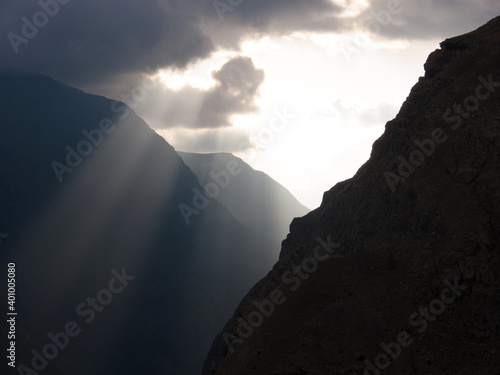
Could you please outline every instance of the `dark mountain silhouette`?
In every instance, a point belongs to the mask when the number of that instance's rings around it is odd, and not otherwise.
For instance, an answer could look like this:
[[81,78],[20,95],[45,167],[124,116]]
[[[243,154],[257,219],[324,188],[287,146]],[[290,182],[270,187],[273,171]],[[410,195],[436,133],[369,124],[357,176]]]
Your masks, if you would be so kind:
[[[214,189],[215,199],[224,205],[236,219],[252,229],[259,235],[269,238],[274,246],[280,246],[281,242],[289,232],[289,226],[293,218],[302,216],[311,211],[304,206],[285,188],[263,172],[255,170],[242,160],[229,153],[201,154],[178,152],[182,159],[197,177],[201,185],[216,184],[221,188]],[[227,171],[227,165],[232,162],[236,163],[241,169],[238,174],[227,179],[221,173]]]
[[[254,233],[236,220],[227,209],[216,201],[202,198],[203,188],[172,147],[123,104],[71,88],[44,76],[2,74],[0,78],[0,232],[10,234],[0,245],[2,264],[16,263],[17,323],[16,364],[46,374],[198,374],[212,339],[231,315],[244,294],[271,266],[278,256],[267,241],[256,237]],[[179,208],[182,204],[199,207],[188,226],[185,222]]]
[[204,368],[204,374],[230,375],[263,374],[450,374],[469,375],[500,374],[500,17],[473,32],[446,40],[428,57],[425,76],[419,79],[395,119],[387,123],[383,136],[374,143],[370,158],[351,179],[341,182],[325,193],[320,207],[302,218],[293,220],[290,233],[283,244],[279,260],[270,273],[251,290],[214,343]]

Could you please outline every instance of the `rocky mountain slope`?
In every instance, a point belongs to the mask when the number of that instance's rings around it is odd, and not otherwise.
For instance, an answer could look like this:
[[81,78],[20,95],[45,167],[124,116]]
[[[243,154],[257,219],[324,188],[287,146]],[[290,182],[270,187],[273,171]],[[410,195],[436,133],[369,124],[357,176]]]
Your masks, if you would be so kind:
[[[213,188],[214,198],[226,207],[237,220],[254,230],[256,234],[268,238],[274,246],[279,247],[289,231],[289,226],[293,218],[303,216],[310,211],[297,200],[288,190],[264,173],[253,169],[241,159],[227,153],[207,154],[201,154],[178,152],[182,159],[197,177],[199,182],[203,186],[216,184],[219,188]],[[235,162],[241,168],[241,172],[227,179],[227,164]]]
[[[207,196],[196,178],[170,145],[122,103],[84,93],[43,76],[2,74],[0,78],[0,233],[9,234],[0,247],[3,280],[7,280],[7,264],[16,263],[16,308],[19,313],[16,325],[16,365],[19,373],[69,374],[198,374],[212,340],[249,288],[266,273],[278,256],[278,252],[235,219],[224,206]],[[187,224],[180,209],[181,204],[196,211]]]
[[282,247],[280,259],[269,274],[250,291],[214,343],[205,365],[203,374],[231,375],[262,374],[366,374],[433,374],[484,375],[500,374],[500,21],[500,16],[472,33],[445,40],[425,63],[425,74],[412,89],[396,118],[387,123],[383,136],[374,143],[370,158],[351,179],[341,182],[325,193],[320,208],[292,222],[291,231]]

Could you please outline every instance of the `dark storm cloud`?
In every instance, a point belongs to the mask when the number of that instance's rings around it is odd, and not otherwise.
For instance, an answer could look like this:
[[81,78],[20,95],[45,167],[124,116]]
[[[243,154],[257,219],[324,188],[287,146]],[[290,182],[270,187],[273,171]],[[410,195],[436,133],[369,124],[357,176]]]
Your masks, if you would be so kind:
[[[1,3],[0,8],[1,42],[0,46],[1,66],[5,68],[11,68],[41,72],[72,83],[79,83],[100,80],[104,77],[126,73],[144,71],[147,66],[185,66],[188,62],[207,56],[214,48],[209,38],[200,28],[193,1],[119,0],[62,0],[18,1],[6,0]],[[49,14],[45,21],[42,13]]]
[[202,129],[207,128],[215,128],[231,126],[230,119],[232,115],[255,112],[257,108],[254,101],[258,93],[259,88],[264,80],[264,72],[256,68],[249,57],[236,57],[225,63],[219,70],[212,72],[212,76],[216,83],[213,87],[207,90],[186,86],[178,90],[163,88],[150,93],[147,99],[138,105],[135,111],[146,114],[146,119],[154,123],[156,128],[181,127]]
[[46,74],[69,83],[78,85],[98,82],[104,79],[111,80],[138,72],[145,71],[146,67],[184,67],[189,63],[207,56],[218,47],[215,35],[230,35],[237,41],[248,33],[266,32],[271,28],[285,32],[293,31],[301,24],[320,25],[322,21],[321,12],[334,11],[338,9],[327,0],[307,0],[245,1],[226,16],[222,23],[212,0],[68,0],[53,0],[23,1],[5,0],[0,3],[0,68],[33,71]]
[[214,88],[207,92],[201,107],[198,120],[195,126],[216,127],[230,125],[229,116],[233,114],[243,114],[253,112],[257,110],[254,100],[260,86],[264,80],[264,71],[256,69],[251,59],[246,57],[239,57],[232,60],[223,65],[219,71],[214,72],[212,76],[216,80],[217,84]]
[[[71,84],[81,85],[115,81],[145,71],[147,67],[184,67],[189,63],[206,57],[217,48],[226,47],[236,48],[242,39],[257,35],[285,35],[297,31],[336,32],[350,31],[355,26],[360,27],[376,13],[385,9],[395,0],[371,0],[369,9],[357,18],[341,18],[342,8],[328,0],[176,0],[3,0],[0,4],[0,68],[34,71],[47,74]],[[500,12],[498,0],[436,0],[419,1],[401,0],[404,11],[394,15],[390,23],[381,28],[380,34],[390,38],[444,38],[480,25]]]
[[249,1],[241,0],[233,0],[233,3],[238,5],[232,6],[232,11],[228,8],[216,6],[225,3],[231,4],[231,2],[226,0],[221,1],[210,1],[220,21],[245,27],[249,30],[277,34],[289,33],[295,31],[331,31],[340,28],[341,23],[338,18],[343,9],[339,6],[328,0],[276,0],[272,1],[266,0],[255,0]]

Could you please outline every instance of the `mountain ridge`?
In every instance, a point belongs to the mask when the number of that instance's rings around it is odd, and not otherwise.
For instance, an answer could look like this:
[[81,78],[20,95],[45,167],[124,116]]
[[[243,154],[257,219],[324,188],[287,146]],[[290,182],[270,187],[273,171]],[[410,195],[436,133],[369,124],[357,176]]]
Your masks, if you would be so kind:
[[[310,210],[304,206],[284,187],[263,172],[255,170],[240,158],[228,153],[220,153],[200,154],[177,152],[197,177],[202,186],[212,185],[211,190],[215,190],[213,199],[217,200],[227,208],[235,218],[253,230],[256,234],[269,238],[277,248],[289,232],[289,226],[293,218],[302,216]],[[230,164],[237,169],[235,174],[228,173]],[[215,188],[214,182],[220,188]]]
[[[370,158],[351,179],[339,183],[325,193],[320,207],[307,215],[292,222],[289,235],[283,243],[279,260],[268,275],[253,287],[214,342],[204,366],[203,374],[381,374],[413,374],[432,373],[474,375],[498,373],[500,342],[500,211],[499,135],[500,116],[498,102],[500,91],[500,17],[475,31],[443,42],[440,50],[431,53],[425,65],[426,73],[412,89],[396,117],[387,123],[384,134],[374,143]],[[274,303],[272,314],[266,315],[256,306],[272,299],[272,291],[280,290],[287,298],[283,304]],[[322,242],[328,247],[341,246],[323,262]]]
[[[16,75],[2,74],[0,80],[0,226],[9,236],[0,253],[3,262],[16,264],[17,309],[23,317],[17,322],[16,365],[34,369],[34,351],[41,353],[51,342],[48,335],[63,332],[68,323],[78,334],[65,349],[39,367],[48,373],[97,374],[146,372],[150,373],[197,374],[211,340],[248,288],[265,273],[274,260],[269,243],[256,237],[217,202],[213,202],[187,226],[178,210],[178,204],[192,200],[192,189],[203,190],[196,178],[170,145],[123,103],[98,96],[90,95],[41,75]],[[120,289],[115,281],[118,273],[126,283],[120,293],[108,294]]]

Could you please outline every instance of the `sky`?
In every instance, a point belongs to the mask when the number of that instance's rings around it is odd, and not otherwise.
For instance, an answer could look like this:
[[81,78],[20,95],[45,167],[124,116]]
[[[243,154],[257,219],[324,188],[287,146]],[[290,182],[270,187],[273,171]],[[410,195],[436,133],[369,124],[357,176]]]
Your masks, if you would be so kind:
[[372,143],[383,134],[385,123],[394,117],[413,86],[424,73],[423,65],[427,57],[444,39],[472,31],[500,14],[500,3],[496,0],[223,0],[45,0],[33,1],[3,0],[0,4],[0,70],[42,73],[88,92],[123,101],[179,151],[207,153],[214,152],[230,152],[240,157],[254,168],[265,172],[292,192],[303,204],[312,209],[320,205],[323,193],[339,182],[351,177],[369,157]]

